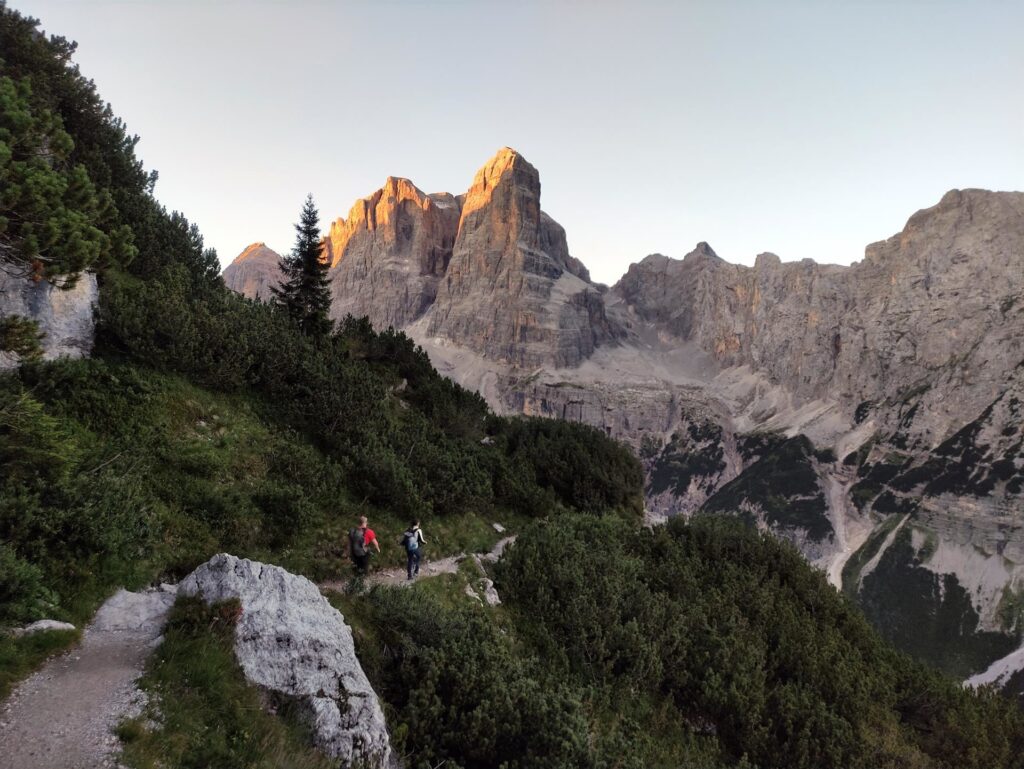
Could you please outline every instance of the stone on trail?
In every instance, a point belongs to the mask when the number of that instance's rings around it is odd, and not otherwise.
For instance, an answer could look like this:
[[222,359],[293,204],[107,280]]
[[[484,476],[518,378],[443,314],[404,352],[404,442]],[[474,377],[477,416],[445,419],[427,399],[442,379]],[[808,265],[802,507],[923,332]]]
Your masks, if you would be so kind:
[[185,578],[179,586],[179,595],[200,596],[208,605],[237,598],[243,610],[235,631],[235,653],[248,680],[268,690],[298,699],[307,707],[317,747],[330,756],[341,760],[344,766],[366,765],[375,769],[388,766],[391,755],[390,743],[380,703],[356,656],[351,631],[341,615],[308,579],[292,574],[282,568],[220,553]]
[[12,635],[19,637],[45,631],[74,631],[76,628],[73,624],[49,619],[43,619],[32,623],[22,628],[17,628],[12,631]]

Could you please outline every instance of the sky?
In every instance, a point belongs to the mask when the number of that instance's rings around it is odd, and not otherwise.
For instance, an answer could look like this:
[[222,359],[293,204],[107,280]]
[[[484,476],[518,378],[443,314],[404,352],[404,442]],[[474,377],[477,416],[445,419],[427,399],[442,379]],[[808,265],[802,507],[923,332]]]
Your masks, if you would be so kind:
[[952,187],[1024,190],[1024,2],[857,0],[658,2],[457,1],[287,2],[9,0],[10,6],[41,19],[44,30],[79,41],[77,62],[140,140],[137,150],[148,168],[158,170],[157,198],[197,223],[226,266],[251,241],[263,241],[279,252],[290,250],[303,198],[313,193],[325,227],[392,175],[406,177],[426,192],[465,192],[478,168],[502,146],[514,147],[541,172],[543,208],[567,229],[570,250],[600,281],[613,283],[631,263],[655,251],[679,258],[704,240],[728,261],[748,263],[767,250],[785,259],[845,263],[860,259],[867,244],[896,234],[914,211],[934,204]]

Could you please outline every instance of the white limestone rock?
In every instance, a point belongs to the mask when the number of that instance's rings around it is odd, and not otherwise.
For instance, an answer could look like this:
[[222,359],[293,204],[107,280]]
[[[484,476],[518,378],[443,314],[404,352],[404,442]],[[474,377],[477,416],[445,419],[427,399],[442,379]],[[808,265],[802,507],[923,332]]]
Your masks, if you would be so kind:
[[43,619],[32,623],[22,628],[17,628],[12,631],[12,635],[19,637],[46,631],[72,631],[76,629],[73,624],[49,619]]
[[346,766],[387,767],[392,752],[381,705],[356,656],[351,631],[340,614],[309,580],[278,567],[219,553],[180,583],[179,595],[199,596],[209,604],[238,598],[243,609],[235,634],[235,653],[248,680],[264,688],[302,701],[308,709],[317,747]]

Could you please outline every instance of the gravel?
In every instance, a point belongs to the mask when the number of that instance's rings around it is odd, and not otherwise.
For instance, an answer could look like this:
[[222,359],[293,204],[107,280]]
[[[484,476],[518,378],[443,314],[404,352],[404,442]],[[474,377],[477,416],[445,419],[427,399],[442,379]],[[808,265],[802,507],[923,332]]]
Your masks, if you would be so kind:
[[96,769],[102,767],[118,767],[119,742],[113,730],[121,720],[141,715],[146,704],[145,695],[135,686],[148,656],[158,643],[167,612],[174,599],[174,588],[165,587],[140,593],[120,591],[101,608],[92,624],[86,630],[79,646],[47,662],[42,668],[19,685],[0,708],[0,763],[12,769]]

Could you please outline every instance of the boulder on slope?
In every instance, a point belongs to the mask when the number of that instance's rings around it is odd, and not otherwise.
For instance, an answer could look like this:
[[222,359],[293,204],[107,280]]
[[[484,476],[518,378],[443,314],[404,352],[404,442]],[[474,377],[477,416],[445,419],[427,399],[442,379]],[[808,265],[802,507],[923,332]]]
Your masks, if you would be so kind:
[[298,700],[307,707],[316,746],[331,757],[338,758],[345,767],[356,765],[380,768],[388,766],[391,755],[390,742],[379,701],[356,656],[351,631],[341,615],[308,579],[292,574],[282,568],[220,553],[185,578],[179,586],[179,595],[201,597],[208,605],[237,598],[243,610],[235,631],[235,653],[248,680],[264,688]]

